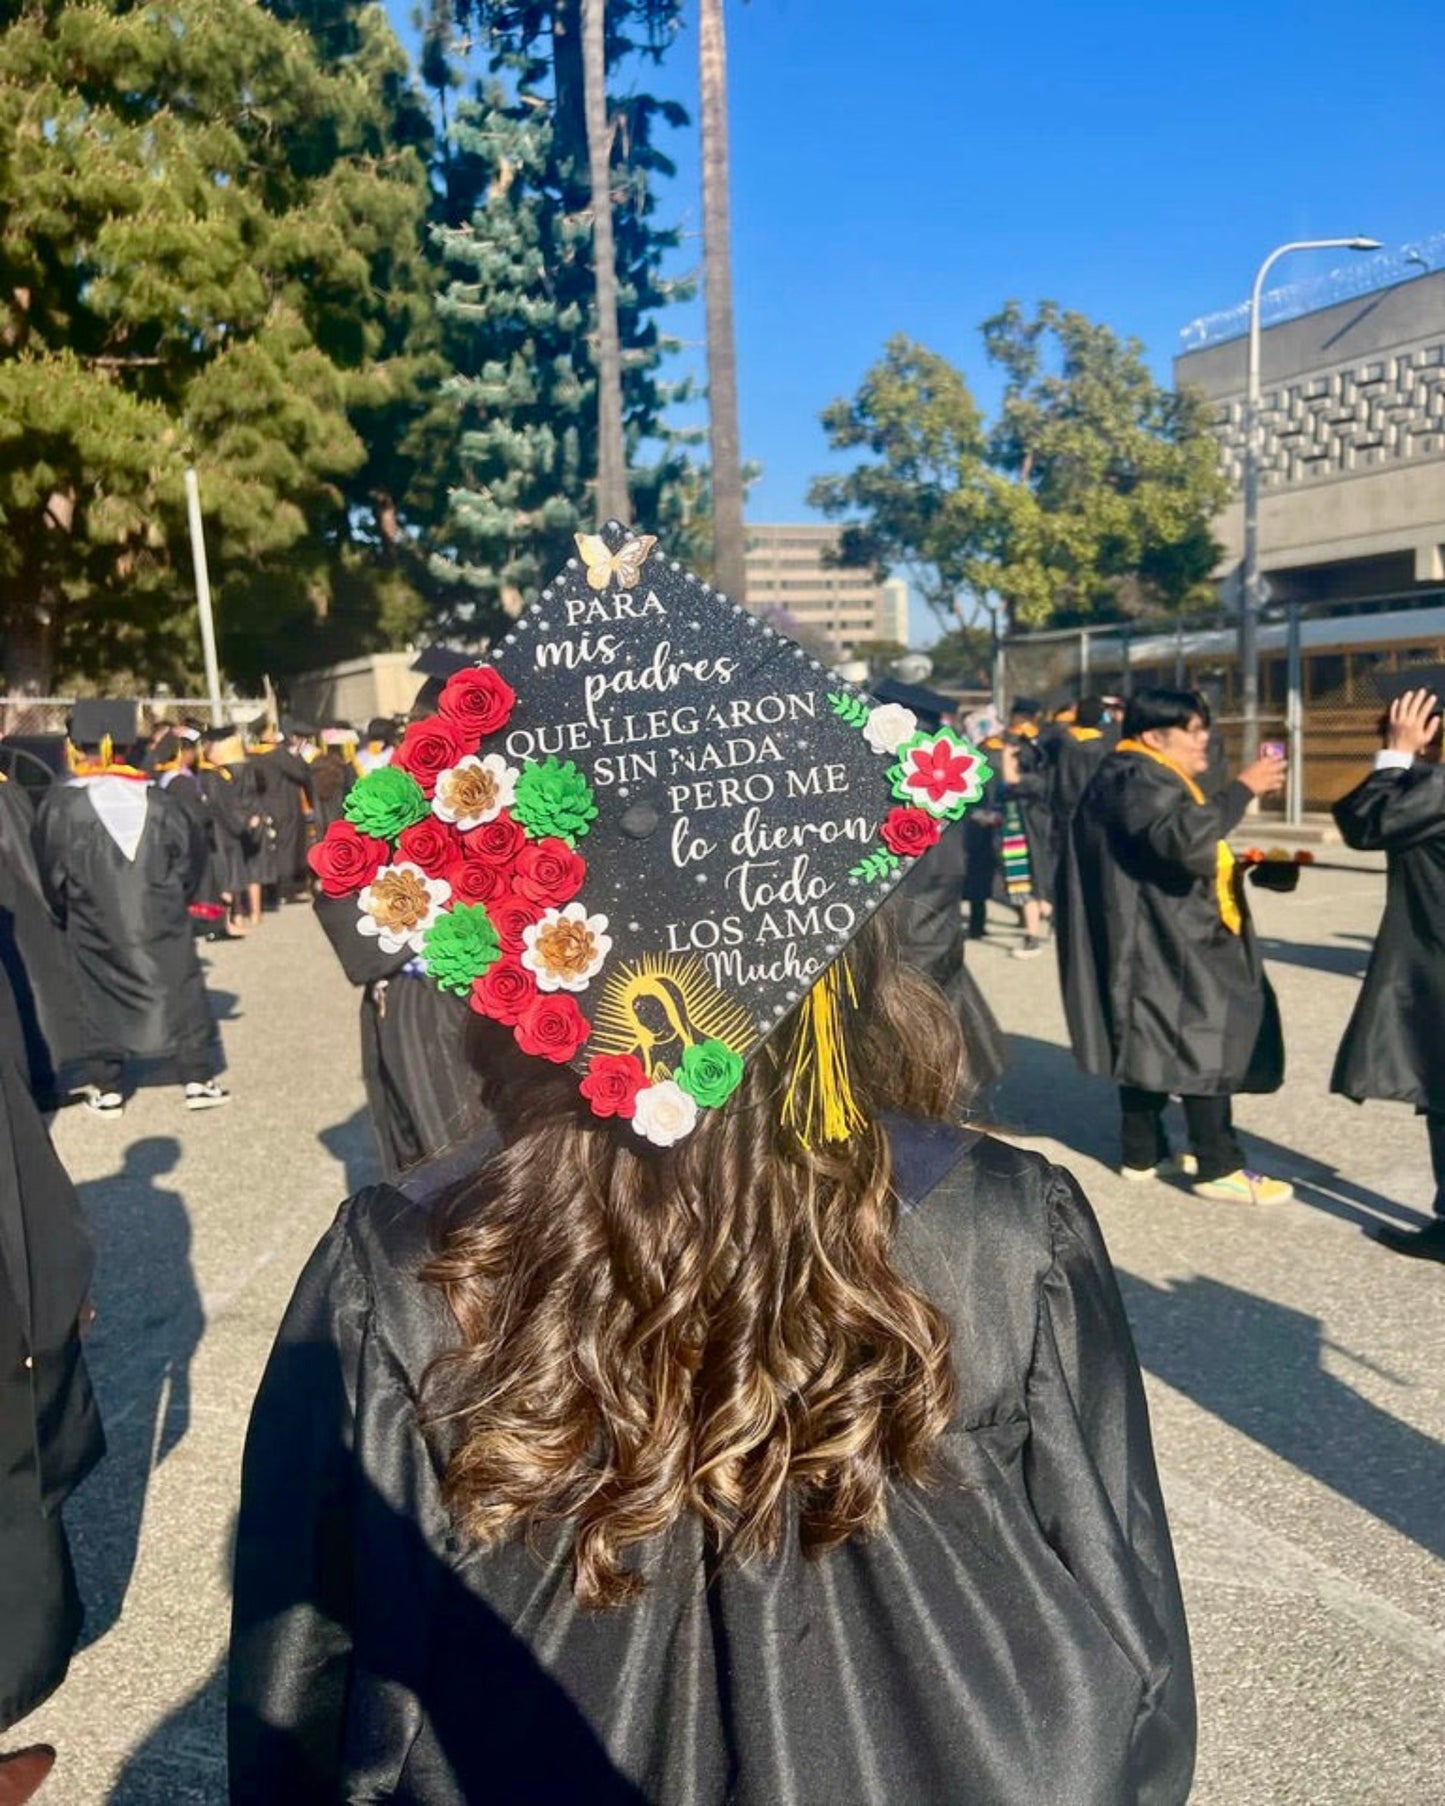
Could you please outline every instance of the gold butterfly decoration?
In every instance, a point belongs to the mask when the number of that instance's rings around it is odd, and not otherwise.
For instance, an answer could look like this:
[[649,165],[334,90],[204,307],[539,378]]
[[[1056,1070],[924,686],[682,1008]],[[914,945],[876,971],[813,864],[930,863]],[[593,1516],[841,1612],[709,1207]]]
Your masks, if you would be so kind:
[[643,535],[627,538],[615,553],[610,551],[601,535],[577,533],[573,537],[586,567],[587,582],[592,589],[601,592],[616,577],[621,589],[631,589],[638,581],[642,566],[657,543],[656,536]]

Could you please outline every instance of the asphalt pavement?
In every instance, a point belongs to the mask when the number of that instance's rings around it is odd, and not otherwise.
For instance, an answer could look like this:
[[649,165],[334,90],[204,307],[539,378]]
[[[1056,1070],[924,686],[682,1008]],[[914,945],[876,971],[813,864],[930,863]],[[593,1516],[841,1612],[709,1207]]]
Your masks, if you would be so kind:
[[[1110,1087],[1077,1074],[1067,1050],[1052,954],[1016,962],[1012,921],[1000,910],[969,962],[1010,1036],[1014,1064],[986,1108],[998,1129],[1073,1168],[1095,1203],[1118,1269],[1144,1367],[1193,1633],[1202,1714],[1197,1806],[1434,1806],[1445,1801],[1439,1734],[1445,1691],[1445,1268],[1392,1255],[1369,1239],[1374,1224],[1422,1222],[1432,1196],[1423,1128],[1404,1106],[1354,1106],[1326,1093],[1330,1064],[1363,970],[1384,892],[1379,873],[1345,865],[1309,871],[1294,896],[1254,895],[1290,1046],[1290,1078],[1277,1096],[1242,1100],[1237,1111],[1254,1164],[1295,1182],[1295,1201],[1261,1210],[1204,1202],[1169,1184],[1127,1185],[1114,1174],[1116,1119]],[[140,1090],[118,1122],[67,1109],[54,1120],[55,1143],[82,1192],[100,1247],[91,1356],[111,1453],[67,1509],[91,1623],[64,1689],[5,1741],[54,1741],[61,1759],[41,1798],[58,1806],[211,1806],[224,1800],[223,1727],[228,1551],[248,1404],[295,1277],[342,1196],[376,1175],[359,1074],[356,1000],[304,907],[273,915],[250,941],[205,950],[235,1101],[221,1111],[185,1113],[176,1086]]]

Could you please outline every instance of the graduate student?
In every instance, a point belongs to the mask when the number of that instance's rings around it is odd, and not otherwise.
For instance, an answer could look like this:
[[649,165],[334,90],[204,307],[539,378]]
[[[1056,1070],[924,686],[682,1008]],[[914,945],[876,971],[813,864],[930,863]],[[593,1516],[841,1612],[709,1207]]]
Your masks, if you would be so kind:
[[[957,1017],[930,983],[896,957],[877,908],[927,845],[979,795],[979,755],[955,734],[884,713],[616,524],[591,536],[492,661],[450,680],[436,722],[414,724],[391,767],[360,780],[331,839],[336,871],[351,860],[353,933],[415,950],[429,982],[472,1001],[479,1082],[499,1128],[397,1188],[377,1186],[346,1204],[301,1278],[262,1383],[248,1437],[237,1539],[229,1710],[231,1799],[238,1802],[650,1802],[657,1806],[897,1806],[901,1802],[1177,1806],[1189,1793],[1195,1722],[1188,1645],[1137,1365],[1107,1254],[1078,1185],[1042,1159],[958,1126],[962,1049]],[[605,650],[583,651],[587,620],[607,622]],[[466,898],[465,864],[490,871]]]
[[0,968],[4,969],[17,1010],[32,1095],[43,1108],[54,1108],[60,1100],[61,1072],[66,1061],[82,1053],[85,1040],[73,967],[64,939],[52,915],[41,886],[34,854],[35,803],[25,786],[0,774]]
[[213,1025],[187,907],[205,881],[209,851],[197,821],[175,798],[112,753],[134,740],[136,711],[134,703],[81,701],[72,715],[71,738],[81,755],[74,777],[48,790],[39,807],[35,843],[39,880],[72,954],[87,1031],[87,1107],[98,1115],[117,1116],[123,1111],[125,1059],[167,1057],[173,1062],[188,1110],[208,1109],[229,1102],[229,1094],[214,1078]]
[[1330,1089],[1353,1099],[1388,1098],[1411,1103],[1425,1116],[1436,1193],[1433,1221],[1417,1231],[1381,1224],[1376,1238],[1397,1253],[1445,1261],[1445,964],[1445,769],[1441,765],[1441,704],[1445,697],[1445,668],[1425,671],[1393,674],[1380,686],[1391,696],[1373,772],[1334,806],[1333,814],[1347,845],[1386,853],[1388,877],[1385,909],[1363,983],[1336,1059]]
[[1177,1174],[1162,1120],[1168,1097],[1180,1096],[1189,1136],[1194,1191],[1203,1197],[1244,1203],[1280,1201],[1292,1196],[1288,1183],[1248,1169],[1233,1130],[1231,1099],[1237,1092],[1272,1092],[1283,1082],[1284,1055],[1277,1004],[1262,967],[1241,879],[1225,837],[1243,817],[1251,798],[1276,792],[1284,783],[1284,762],[1267,756],[1252,763],[1211,802],[1199,785],[1209,763],[1209,710],[1203,698],[1190,690],[1142,689],[1127,703],[1121,740],[1103,761],[1075,813],[1060,899],[1060,967],[1072,1049],[1083,1070],[1112,1078],[1120,1090],[1123,1177],[1142,1180]]
[[38,1789],[56,1759],[54,1750],[10,1733],[62,1683],[84,1618],[61,1511],[64,1501],[102,1456],[105,1442],[79,1339],[83,1327],[93,1313],[88,1300],[94,1250],[77,1196],[54,1151],[28,1088],[19,1016],[4,968],[0,966],[0,1803],[24,1802]]

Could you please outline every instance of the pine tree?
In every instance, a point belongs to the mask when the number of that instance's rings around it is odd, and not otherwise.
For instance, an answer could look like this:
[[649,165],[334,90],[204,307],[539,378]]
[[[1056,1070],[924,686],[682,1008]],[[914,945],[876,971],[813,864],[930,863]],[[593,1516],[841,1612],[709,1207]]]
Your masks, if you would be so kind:
[[427,382],[437,376],[421,235],[427,203],[425,108],[410,95],[406,59],[380,7],[298,0],[285,20],[242,0],[165,0],[137,9],[117,0],[28,0],[0,33],[0,607],[8,682],[43,687],[59,677],[130,669],[153,681],[183,677],[197,666],[181,475],[192,459],[201,477],[225,663],[243,679],[314,663],[329,650],[385,640],[421,612],[406,566],[408,491],[423,480]]
[[[424,66],[451,116],[446,172],[451,219],[434,233],[448,278],[438,303],[454,373],[448,385],[459,419],[451,512],[431,569],[445,591],[443,618],[480,632],[520,607],[571,551],[571,534],[595,521],[594,487],[598,472],[596,295],[579,0],[461,5],[448,2],[432,11]],[[665,381],[659,368],[668,349],[655,315],[685,290],[664,278],[661,265],[677,234],[657,226],[654,183],[673,169],[656,140],[659,127],[686,124],[682,108],[633,91],[608,103],[625,438],[638,519],[669,527],[698,513],[704,481],[668,433],[665,410],[683,391]],[[675,26],[680,0],[613,0],[607,9],[606,60],[613,73],[631,57],[662,54]],[[452,105],[458,73],[443,51],[459,37],[476,45],[488,72],[473,97]],[[653,445],[662,452],[651,467],[638,462]]]

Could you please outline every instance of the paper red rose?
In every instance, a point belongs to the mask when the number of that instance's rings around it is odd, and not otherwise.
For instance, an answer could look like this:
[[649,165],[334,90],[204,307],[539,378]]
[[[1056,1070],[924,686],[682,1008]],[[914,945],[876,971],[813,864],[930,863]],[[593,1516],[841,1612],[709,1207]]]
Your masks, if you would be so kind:
[[514,1031],[517,1042],[524,1052],[545,1058],[559,1064],[570,1060],[591,1034],[591,1024],[581,1013],[573,997],[566,993],[539,994],[519,1015]]
[[586,876],[586,861],[559,837],[546,837],[525,844],[517,858],[513,883],[519,894],[540,905],[558,907],[575,897],[581,888]]
[[507,891],[508,881],[506,873],[499,867],[481,861],[458,858],[445,874],[451,884],[454,898],[460,902],[490,904]]
[[320,881],[324,894],[334,897],[343,897],[357,893],[369,883],[390,859],[390,848],[385,840],[362,834],[348,821],[338,820],[329,827],[323,839],[308,852],[308,863]]
[[597,1055],[590,1061],[587,1075],[581,1082],[579,1089],[588,1100],[594,1113],[600,1117],[615,1116],[630,1119],[634,1116],[637,1093],[650,1082],[641,1064],[633,1054],[618,1055]]
[[474,981],[469,1004],[473,1010],[502,1024],[515,1025],[521,1015],[538,996],[535,977],[523,967],[514,955],[506,955],[495,963],[482,977]]
[[880,837],[890,851],[902,857],[916,857],[938,842],[942,831],[940,822],[922,809],[900,806],[892,809],[882,822],[879,829]]
[[439,703],[440,716],[456,723],[472,741],[496,732],[507,723],[515,702],[515,691],[491,666],[467,667],[451,677],[443,689]]
[[428,816],[404,829],[397,841],[397,858],[417,864],[429,877],[447,876],[451,866],[461,860],[461,837],[455,828],[434,816]]
[[462,834],[462,851],[465,858],[487,860],[509,868],[527,842],[525,830],[513,819],[508,811],[504,810],[494,819]]
[[504,952],[517,954],[521,953],[523,929],[541,920],[542,907],[509,892],[504,898],[489,906],[488,913],[496,930]]
[[441,772],[454,766],[465,756],[474,750],[474,743],[465,730],[454,721],[438,716],[410,723],[395,753],[393,763],[414,777],[428,799],[434,794],[437,779]]

